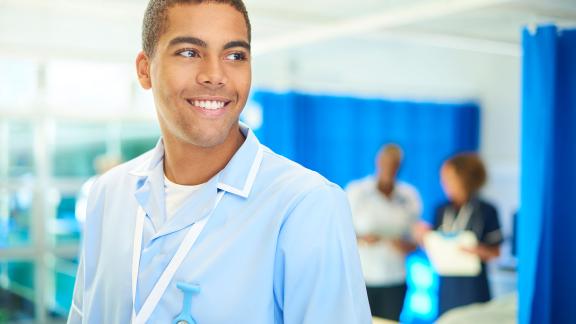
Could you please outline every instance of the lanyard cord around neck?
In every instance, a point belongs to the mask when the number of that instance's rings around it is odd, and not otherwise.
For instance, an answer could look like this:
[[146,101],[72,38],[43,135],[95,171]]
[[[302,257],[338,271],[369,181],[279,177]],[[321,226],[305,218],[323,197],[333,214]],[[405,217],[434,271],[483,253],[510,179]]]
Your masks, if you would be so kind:
[[468,203],[461,207],[457,214],[455,215],[453,208],[446,208],[443,215],[442,225],[441,227],[443,232],[450,233],[454,233],[460,231],[465,230],[474,209],[471,203]]
[[224,195],[225,191],[220,191],[212,209],[206,217],[191,225],[184,239],[174,255],[156,283],[148,296],[142,304],[140,311],[136,313],[135,307],[137,283],[142,245],[142,240],[144,228],[145,211],[140,207],[138,208],[135,231],[132,264],[132,324],[144,324],[151,315],[171,281],[175,273],[194,244],[199,235],[210,218]]

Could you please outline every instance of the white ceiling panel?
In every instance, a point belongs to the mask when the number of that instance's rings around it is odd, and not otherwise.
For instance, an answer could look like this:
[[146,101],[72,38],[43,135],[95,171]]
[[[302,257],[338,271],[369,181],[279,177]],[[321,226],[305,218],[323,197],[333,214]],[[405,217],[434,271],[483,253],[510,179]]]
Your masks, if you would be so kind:
[[[553,23],[563,26],[576,26],[576,0],[333,0],[246,0],[253,24],[255,54],[282,51],[290,51],[295,48],[339,39],[362,38],[378,38],[380,43],[389,41],[396,42],[402,38],[409,42],[433,43],[471,51],[490,45],[501,45],[500,53],[508,52],[507,46],[518,43],[521,28],[526,25],[540,23]],[[51,57],[86,57],[98,59],[132,60],[134,52],[138,50],[142,16],[147,0],[0,0],[0,55]]]

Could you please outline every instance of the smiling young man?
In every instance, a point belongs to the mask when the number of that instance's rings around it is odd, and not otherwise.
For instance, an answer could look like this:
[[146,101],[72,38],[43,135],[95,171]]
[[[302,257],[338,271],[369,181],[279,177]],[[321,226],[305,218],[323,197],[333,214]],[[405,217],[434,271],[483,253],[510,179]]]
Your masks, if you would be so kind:
[[89,196],[81,259],[68,323],[285,323],[371,323],[370,313],[358,258],[349,207],[343,191],[319,175],[276,154],[260,144],[252,132],[239,122],[239,116],[246,102],[251,82],[250,25],[244,4],[239,0],[183,1],[151,0],[146,11],[143,28],[143,50],[135,60],[140,84],[153,92],[162,138],[153,150],[106,173],[97,180]]

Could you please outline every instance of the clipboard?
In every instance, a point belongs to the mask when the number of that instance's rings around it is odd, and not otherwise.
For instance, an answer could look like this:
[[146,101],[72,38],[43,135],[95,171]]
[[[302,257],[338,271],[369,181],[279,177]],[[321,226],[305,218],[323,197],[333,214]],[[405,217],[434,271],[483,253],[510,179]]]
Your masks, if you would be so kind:
[[442,276],[477,276],[481,271],[481,262],[478,256],[462,250],[462,247],[475,248],[478,243],[476,237],[472,231],[464,231],[454,235],[446,235],[436,231],[431,231],[423,237],[425,251],[428,256],[433,267],[438,274]]

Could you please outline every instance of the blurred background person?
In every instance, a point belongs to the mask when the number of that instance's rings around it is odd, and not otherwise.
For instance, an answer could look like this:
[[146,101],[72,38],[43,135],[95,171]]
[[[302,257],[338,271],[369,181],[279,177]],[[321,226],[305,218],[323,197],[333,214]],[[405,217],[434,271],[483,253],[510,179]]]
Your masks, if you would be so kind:
[[388,144],[381,149],[376,159],[377,174],[350,183],[347,188],[347,192],[352,210],[353,220],[357,236],[359,251],[369,299],[372,315],[386,319],[398,321],[402,310],[406,293],[406,277],[405,260],[406,254],[415,249],[415,245],[410,238],[410,229],[417,221],[421,212],[421,201],[418,193],[414,187],[396,179],[403,157],[403,153],[400,147],[394,144]]
[[422,222],[415,227],[415,235],[420,243],[428,231],[435,230],[447,235],[456,235],[464,231],[471,231],[476,237],[478,244],[475,248],[466,248],[467,252],[477,255],[481,261],[481,272],[476,276],[440,276],[439,297],[439,316],[451,309],[469,304],[489,301],[491,297],[487,276],[486,262],[500,256],[500,245],[503,240],[497,210],[493,205],[479,198],[478,193],[485,183],[487,178],[485,166],[477,154],[473,153],[462,153],[452,157],[443,163],[440,173],[441,183],[448,200],[436,209],[432,225]]

